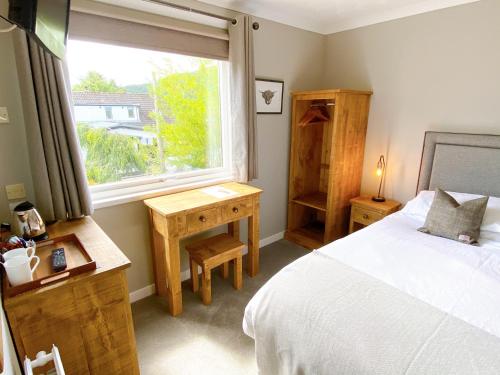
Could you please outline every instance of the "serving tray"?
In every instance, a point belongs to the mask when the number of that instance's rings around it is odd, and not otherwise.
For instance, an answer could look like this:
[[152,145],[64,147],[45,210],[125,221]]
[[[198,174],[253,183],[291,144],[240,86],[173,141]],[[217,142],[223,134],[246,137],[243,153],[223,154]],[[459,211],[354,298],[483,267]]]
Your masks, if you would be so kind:
[[[11,286],[4,270],[3,278],[3,290],[5,294],[10,297],[45,286],[49,284],[67,279],[96,269],[96,262],[88,253],[78,238],[74,233],[68,235],[43,241],[37,243],[35,255],[40,256],[40,263],[33,275],[33,281],[28,282],[17,286]],[[53,250],[59,248],[64,248],[67,266],[65,270],[58,272],[54,272],[51,267],[51,255]]]

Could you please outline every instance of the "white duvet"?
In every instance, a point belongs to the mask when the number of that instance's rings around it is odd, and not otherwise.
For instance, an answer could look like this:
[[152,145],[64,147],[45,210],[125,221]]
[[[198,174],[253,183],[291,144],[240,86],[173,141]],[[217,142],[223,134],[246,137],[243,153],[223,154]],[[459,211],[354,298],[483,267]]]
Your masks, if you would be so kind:
[[500,337],[500,243],[480,239],[480,246],[473,246],[419,232],[415,230],[424,223],[408,217],[403,213],[396,213],[390,217],[350,236],[330,244],[318,250],[322,253],[382,281],[431,305],[490,333]]
[[[489,367],[496,356],[500,356],[500,288],[500,243],[485,240],[477,247],[421,233],[416,230],[424,222],[400,212],[351,235],[328,245],[290,264],[277,274],[255,295],[246,308],[243,326],[245,333],[256,340],[257,358],[261,371],[272,368],[281,373],[325,373],[325,367],[312,372],[305,359],[316,358],[324,364],[325,359],[337,356],[349,358],[347,368],[352,365],[352,370],[338,371],[342,373],[359,373],[361,368],[382,368],[376,342],[368,343],[372,340],[388,346],[386,354],[392,363],[401,362],[401,368],[409,367],[405,373],[410,373],[411,366],[426,368],[425,373],[432,373],[431,368],[422,364],[429,355],[422,356],[419,350],[430,345],[435,335],[445,342],[454,335],[446,333],[446,326],[452,317],[454,327],[450,332],[464,332],[463,336],[477,337],[479,331],[489,333],[479,343],[492,342],[496,352],[489,359],[481,358]],[[385,328],[387,335],[403,335],[391,341],[387,336],[374,337],[384,324],[384,306],[377,306],[382,301],[396,301],[390,312],[400,311],[400,319],[408,319],[408,326],[415,326],[412,330],[408,329],[408,337],[399,328],[392,333],[391,326]],[[283,369],[283,354],[277,354],[280,362],[278,371],[268,352],[273,350],[288,352],[288,361],[301,361],[299,353],[305,353],[301,363],[288,364]],[[349,333],[330,326],[338,323],[352,327],[352,335],[363,336],[363,330],[373,330],[369,337],[353,338],[353,343],[348,342]],[[361,341],[366,344],[365,352],[354,357],[363,364],[354,364],[351,357]],[[465,368],[478,369],[478,373],[500,373],[483,371],[471,354]],[[390,357],[392,346],[408,352],[406,358],[397,358],[397,352]],[[418,338],[418,325],[428,332],[424,338]],[[480,345],[469,340],[467,345],[475,349]],[[469,325],[481,330],[469,333]],[[390,286],[400,291],[392,296]],[[455,343],[456,348],[466,348],[465,344]],[[404,322],[394,320],[394,324],[404,326]],[[353,296],[354,292],[360,296],[356,300]],[[356,327],[368,324],[368,328]],[[374,327],[370,326],[371,315]],[[394,340],[404,340],[400,344]],[[341,361],[337,358],[337,367]]]

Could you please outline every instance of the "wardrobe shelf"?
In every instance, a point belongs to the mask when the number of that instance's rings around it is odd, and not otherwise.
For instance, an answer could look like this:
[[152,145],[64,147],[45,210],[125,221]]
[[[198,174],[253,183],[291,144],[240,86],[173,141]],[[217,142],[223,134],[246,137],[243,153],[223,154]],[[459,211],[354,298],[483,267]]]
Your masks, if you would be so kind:
[[306,248],[311,249],[318,249],[324,245],[323,237],[324,239],[324,232],[320,232],[313,230],[306,226],[290,230],[285,233],[285,239],[286,239]]
[[309,207],[326,212],[327,200],[327,194],[319,191],[299,197],[292,200],[293,202]]

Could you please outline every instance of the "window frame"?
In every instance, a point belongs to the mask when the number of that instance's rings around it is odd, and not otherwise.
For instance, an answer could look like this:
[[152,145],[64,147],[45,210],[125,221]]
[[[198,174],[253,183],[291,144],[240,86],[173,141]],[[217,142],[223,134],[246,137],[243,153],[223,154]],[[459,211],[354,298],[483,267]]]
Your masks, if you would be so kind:
[[[115,182],[89,186],[94,208],[102,208],[145,199],[161,195],[234,180],[234,175],[232,165],[231,120],[230,101],[229,62],[217,59],[219,70],[219,82],[221,125],[222,167],[167,174],[137,177]],[[111,44],[104,41],[97,43]]]

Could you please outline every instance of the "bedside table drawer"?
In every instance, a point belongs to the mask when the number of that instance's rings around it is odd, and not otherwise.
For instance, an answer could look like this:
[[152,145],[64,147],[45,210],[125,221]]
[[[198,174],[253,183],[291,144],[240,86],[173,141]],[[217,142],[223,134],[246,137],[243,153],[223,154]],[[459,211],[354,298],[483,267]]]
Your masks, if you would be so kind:
[[234,221],[247,216],[251,214],[252,208],[252,200],[240,200],[228,204],[222,207],[222,215],[223,221]]
[[192,213],[186,216],[187,229],[187,233],[202,231],[208,229],[217,225],[220,221],[220,207],[209,209]]
[[361,209],[358,207],[354,207],[353,206],[351,216],[352,214],[353,221],[360,223],[364,225],[369,225],[375,222],[380,220],[386,216],[378,212],[366,209]]

